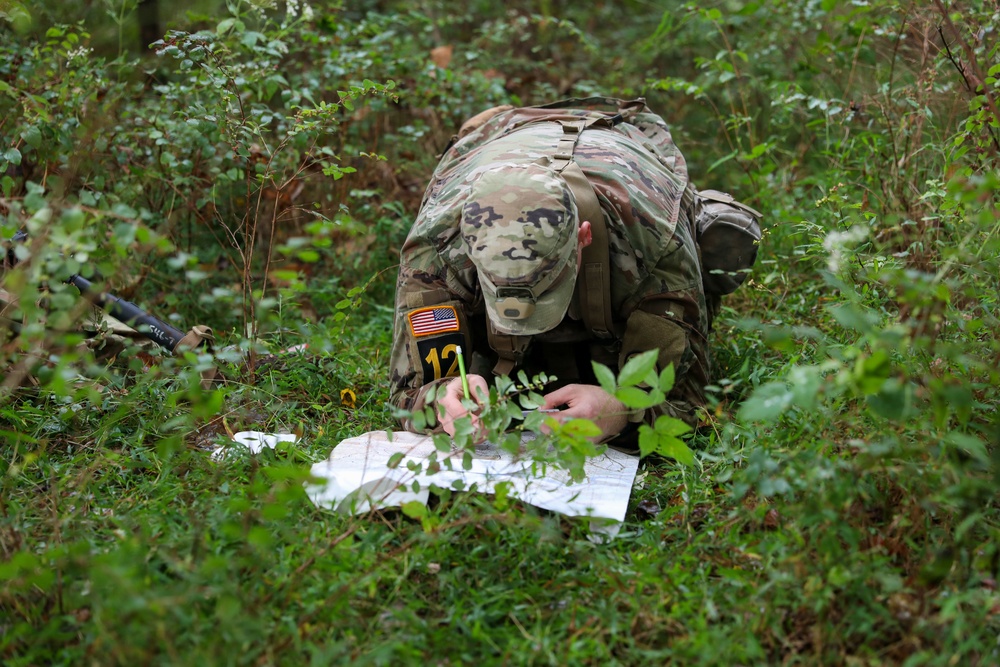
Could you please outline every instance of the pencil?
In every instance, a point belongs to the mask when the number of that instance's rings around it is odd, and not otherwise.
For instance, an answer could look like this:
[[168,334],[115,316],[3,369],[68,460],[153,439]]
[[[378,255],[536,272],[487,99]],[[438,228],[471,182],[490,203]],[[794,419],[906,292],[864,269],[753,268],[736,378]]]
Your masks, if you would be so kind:
[[464,393],[466,400],[471,400],[471,395],[465,366],[461,346],[456,346],[456,352],[459,368]]

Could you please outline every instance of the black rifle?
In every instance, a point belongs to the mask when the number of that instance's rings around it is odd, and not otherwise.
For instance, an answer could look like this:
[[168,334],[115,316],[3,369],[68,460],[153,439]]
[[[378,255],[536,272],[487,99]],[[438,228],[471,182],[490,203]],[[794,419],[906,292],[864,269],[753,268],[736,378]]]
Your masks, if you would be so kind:
[[157,344],[172,353],[185,336],[183,332],[142,310],[134,304],[109,293],[99,291],[94,289],[92,283],[79,275],[73,275],[66,282],[76,287],[84,297],[106,312],[126,325],[135,329]]
[[[170,352],[174,352],[179,344],[185,337],[185,333],[142,310],[134,304],[109,293],[95,289],[91,281],[79,275],[73,275],[64,282],[76,287],[82,295],[92,303],[126,325],[135,329],[140,333]],[[27,233],[20,231],[13,237],[12,243],[27,241]],[[17,261],[12,247],[7,254],[8,265],[13,266]]]

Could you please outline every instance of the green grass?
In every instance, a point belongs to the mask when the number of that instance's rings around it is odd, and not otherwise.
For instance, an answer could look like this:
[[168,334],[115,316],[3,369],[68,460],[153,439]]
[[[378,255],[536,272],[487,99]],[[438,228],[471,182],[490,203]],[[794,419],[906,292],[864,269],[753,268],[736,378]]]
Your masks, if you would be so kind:
[[[1000,345],[996,115],[998,50],[982,37],[996,20],[986,5],[948,16],[934,3],[732,3],[651,10],[647,3],[373,3],[342,9],[316,2],[319,18],[287,22],[281,7],[263,16],[246,3],[231,3],[244,29],[210,0],[190,4],[205,15],[176,21],[205,35],[172,34],[160,56],[116,60],[119,29],[101,25],[45,30],[70,3],[43,1],[31,31],[0,25],[0,231],[5,239],[26,226],[33,243],[2,285],[22,296],[25,321],[48,322],[1,342],[0,361],[7,370],[33,348],[46,359],[23,386],[0,388],[0,660],[6,665],[400,665],[988,665],[1000,663],[1000,511]],[[387,403],[395,263],[435,158],[464,118],[498,103],[538,103],[599,90],[646,97],[669,121],[699,187],[727,188],[765,213],[765,238],[752,281],[726,300],[712,340],[716,374],[707,424],[689,439],[694,465],[654,457],[644,460],[622,533],[608,545],[592,542],[585,524],[497,496],[436,491],[424,522],[392,509],[353,517],[316,509],[303,492],[311,467],[347,437],[396,425]],[[92,262],[129,298],[157,313],[214,326],[220,383],[202,389],[199,372],[210,358],[145,357],[132,349],[101,365],[57,332],[63,317],[80,315],[68,292],[42,300],[38,287]],[[248,429],[299,434],[298,443],[217,463],[208,453],[232,433]],[[428,67],[430,48],[455,45],[448,69]],[[984,73],[982,88],[969,87],[970,57]],[[305,355],[275,353],[308,342]]]
[[[999,625],[994,609],[999,600],[981,566],[952,564],[936,582],[925,578],[951,515],[919,477],[929,473],[901,438],[894,452],[874,452],[877,442],[851,443],[865,433],[840,432],[854,407],[819,421],[794,416],[768,428],[740,425],[726,416],[694,438],[697,464],[689,469],[667,460],[645,460],[621,537],[606,545],[591,542],[584,523],[478,494],[448,492],[431,503],[437,526],[431,530],[393,510],[352,518],[315,509],[301,489],[311,462],[322,459],[344,437],[393,424],[384,407],[384,361],[374,355],[386,342],[353,321],[338,348],[325,356],[289,356],[259,375],[257,387],[232,385],[223,412],[228,428],[301,429],[301,443],[216,463],[202,449],[170,443],[170,428],[143,423],[143,413],[168,421],[172,412],[153,404],[171,385],[167,377],[128,404],[139,419],[120,418],[117,437],[106,433],[113,409],[54,422],[41,411],[18,413],[23,424],[36,427],[9,445],[2,485],[2,582],[0,601],[8,619],[0,649],[11,666],[48,662],[106,664],[405,664],[410,662],[512,664],[818,664],[952,664],[952,656],[986,665]],[[729,378],[749,385],[760,366],[739,362],[745,348],[759,347],[759,336],[724,321],[716,334],[729,340]],[[354,409],[339,404],[339,391],[351,387],[359,398]],[[748,290],[743,308],[772,298],[768,292]],[[102,424],[102,444],[95,444],[86,424]]]

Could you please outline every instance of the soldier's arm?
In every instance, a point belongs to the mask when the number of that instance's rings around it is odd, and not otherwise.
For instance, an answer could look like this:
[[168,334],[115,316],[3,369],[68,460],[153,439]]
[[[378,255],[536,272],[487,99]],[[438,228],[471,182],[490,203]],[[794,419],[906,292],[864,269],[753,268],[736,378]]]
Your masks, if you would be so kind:
[[696,410],[705,404],[704,387],[709,381],[710,374],[708,347],[709,320],[703,291],[697,254],[689,227],[679,222],[675,239],[676,248],[661,259],[643,286],[643,295],[638,305],[628,318],[619,362],[622,367],[632,355],[654,349],[658,350],[657,372],[673,363],[676,379],[674,387],[663,403],[631,417],[632,422],[653,424],[660,415],[666,414],[683,419],[694,426],[697,419]]
[[[462,346],[464,356],[472,352],[467,313],[468,295],[459,293],[448,284],[447,269],[435,263],[430,271],[416,270],[404,264],[400,269],[397,285],[393,342],[390,360],[391,404],[395,407],[410,412],[423,410],[432,391],[459,375],[457,349]],[[400,423],[405,430],[424,431],[428,429],[416,429],[411,419],[403,418]],[[430,426],[437,426],[433,420]]]

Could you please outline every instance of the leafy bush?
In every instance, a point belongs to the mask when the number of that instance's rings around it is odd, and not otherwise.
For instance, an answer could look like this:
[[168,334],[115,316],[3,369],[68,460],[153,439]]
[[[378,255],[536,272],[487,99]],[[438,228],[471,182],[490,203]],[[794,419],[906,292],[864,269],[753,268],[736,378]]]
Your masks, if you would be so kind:
[[[997,9],[991,3],[787,2],[780,0],[650,6],[646,3],[258,2],[183,3],[151,51],[138,53],[132,3],[0,3],[0,231],[17,261],[1,285],[18,306],[4,310],[0,420],[5,442],[0,481],[0,653],[9,664],[398,662],[808,664],[992,664],[997,653],[998,436],[998,84]],[[348,435],[390,427],[385,378],[396,256],[436,156],[465,117],[497,103],[531,104],[598,93],[645,96],[670,122],[697,186],[728,189],[767,215],[761,260],[747,285],[725,304],[714,335],[716,374],[707,424],[690,436],[668,422],[644,433],[644,446],[674,458],[646,458],[624,532],[613,545],[596,546],[577,525],[501,498],[441,492],[419,524],[392,512],[357,518],[316,512],[301,493],[308,465]],[[64,281],[72,273],[103,274],[106,286],[182,329],[201,321],[217,330],[217,350],[174,357],[127,342],[113,349],[79,332],[92,311]],[[216,464],[204,451],[243,428],[300,433],[301,444]],[[541,453],[572,466],[594,451],[586,424],[573,424]],[[636,405],[640,383],[665,391],[670,377],[651,377],[640,363],[603,382]],[[490,427],[502,432],[513,422],[505,381],[498,385]],[[222,382],[203,388],[201,371],[219,367]],[[305,342],[306,354],[281,352]]]

